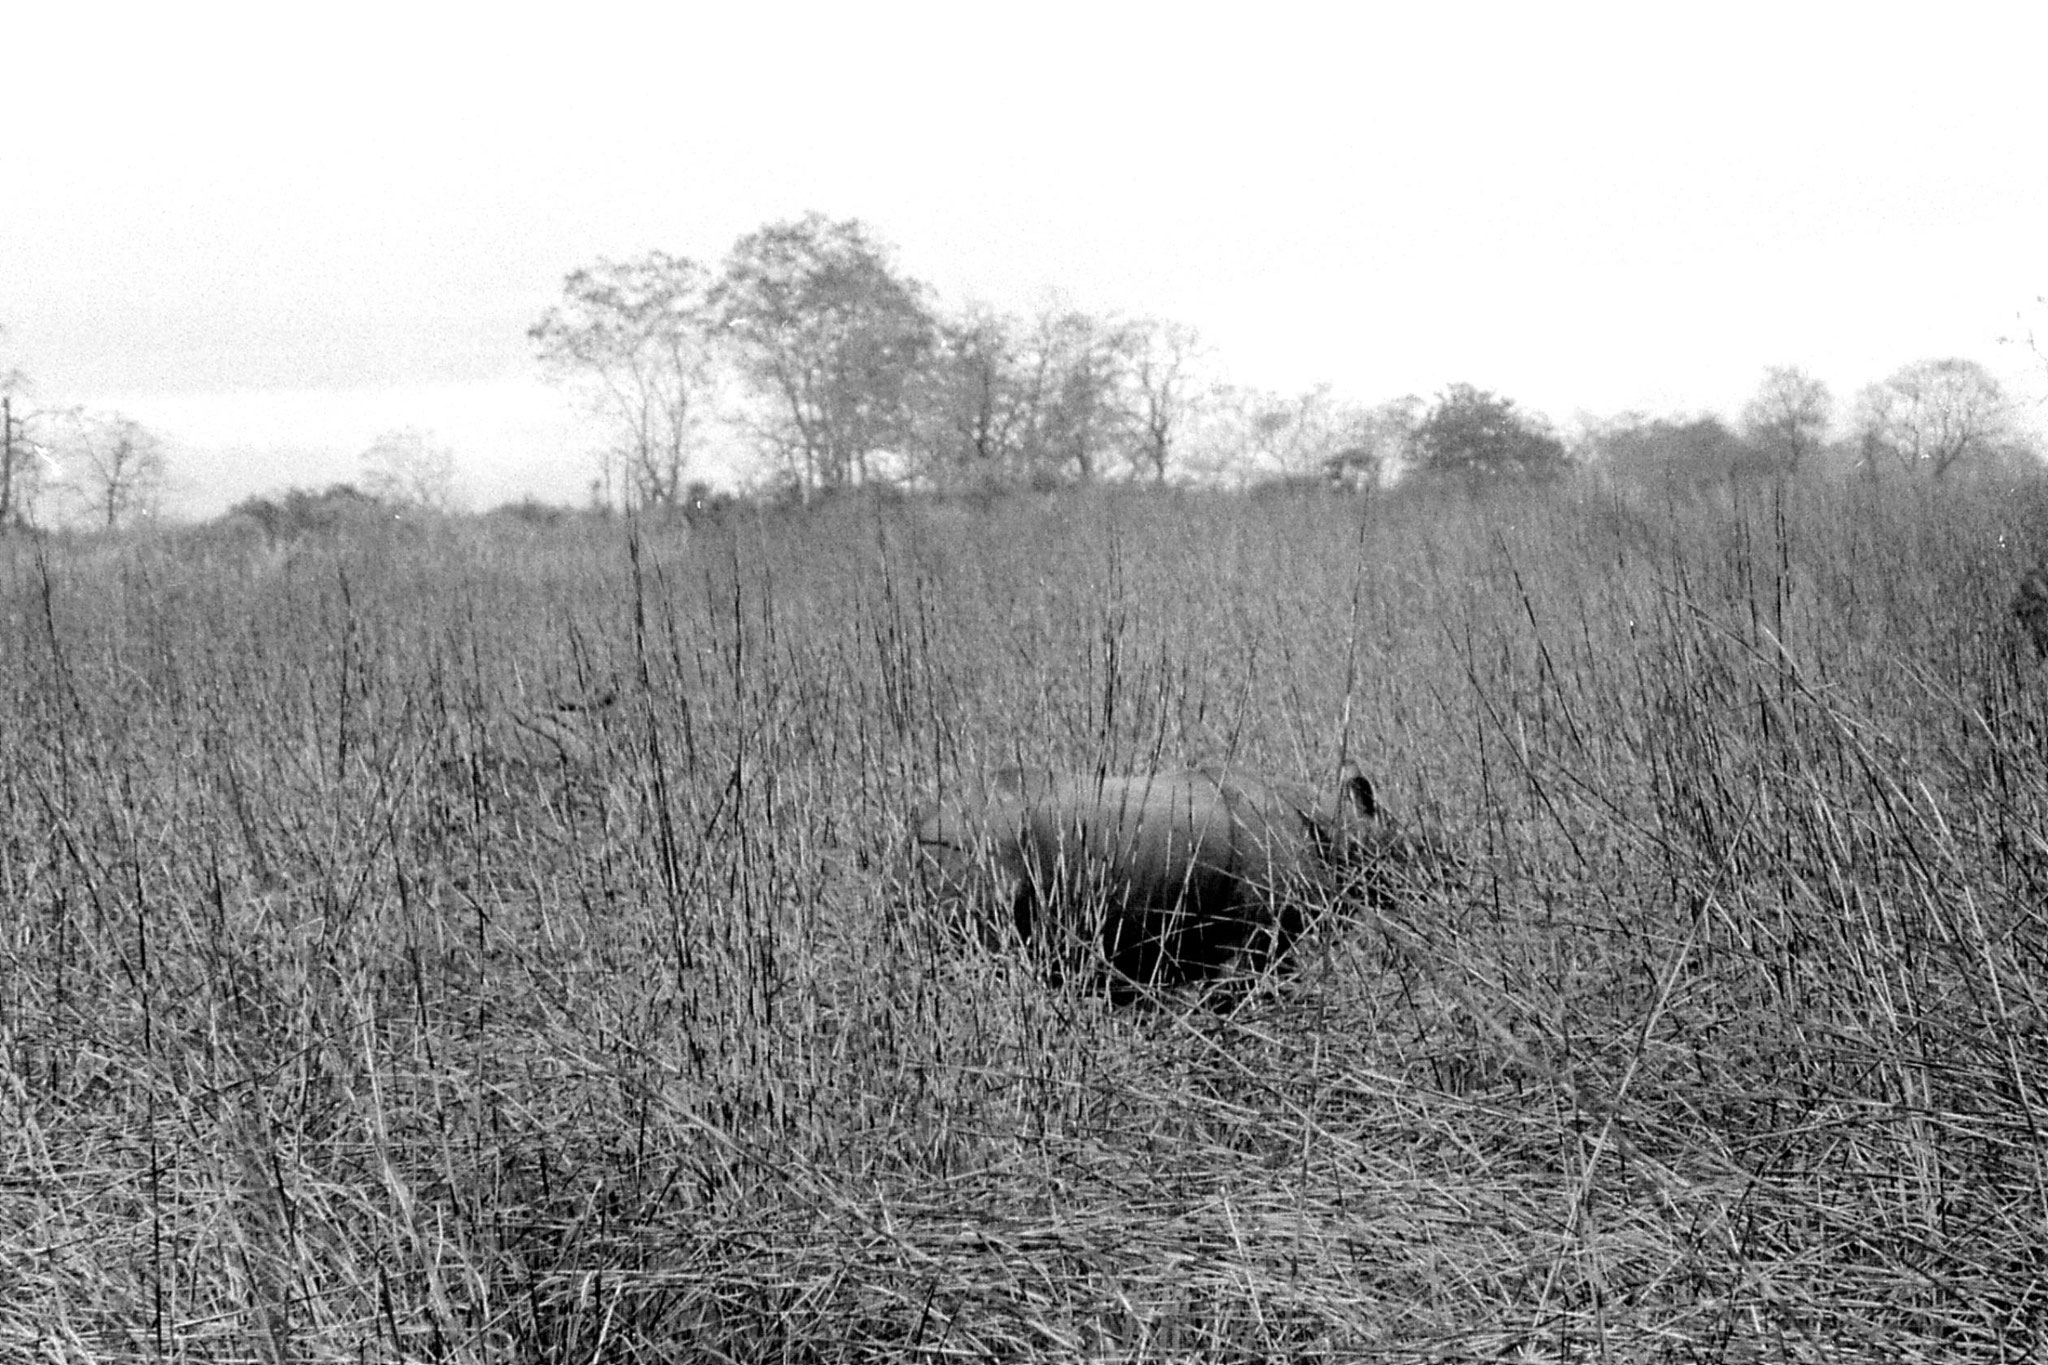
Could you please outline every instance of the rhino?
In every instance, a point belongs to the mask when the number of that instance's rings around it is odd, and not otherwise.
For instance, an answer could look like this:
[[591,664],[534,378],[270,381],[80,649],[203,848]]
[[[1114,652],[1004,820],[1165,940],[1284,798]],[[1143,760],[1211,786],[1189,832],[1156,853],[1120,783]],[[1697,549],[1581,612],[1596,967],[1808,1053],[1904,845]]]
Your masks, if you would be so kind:
[[1126,776],[1087,776],[1009,768],[970,798],[927,807],[918,822],[916,855],[922,883],[951,922],[976,927],[986,940],[1023,943],[1059,978],[1077,966],[1125,997],[1137,988],[1189,984],[1282,961],[1315,914],[1348,889],[1384,899],[1392,866],[1410,860],[1418,849],[1383,810],[1369,781],[1347,763],[1333,791],[1325,793],[1232,767],[1210,766]]
[[2048,567],[2036,566],[2024,575],[2010,603],[2010,610],[2023,627],[2034,648],[2037,659],[2048,658]]

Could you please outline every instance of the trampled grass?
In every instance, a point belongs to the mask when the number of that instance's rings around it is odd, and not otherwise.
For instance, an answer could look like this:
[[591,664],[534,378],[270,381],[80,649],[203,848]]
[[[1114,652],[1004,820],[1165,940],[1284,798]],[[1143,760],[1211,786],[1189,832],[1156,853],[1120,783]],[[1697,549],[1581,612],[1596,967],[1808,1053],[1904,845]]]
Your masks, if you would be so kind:
[[[2005,605],[2048,542],[2048,499],[2035,489],[1790,487],[1669,507],[1593,492],[1482,503],[1132,494],[738,515],[723,527],[447,524],[272,552],[194,534],[0,548],[0,1353],[44,1360],[1661,1359],[2025,1359],[2048,1338],[2048,1016],[2048,683]],[[1464,864],[1388,910],[1338,909],[1314,932],[1296,972],[1223,997],[1188,992],[1125,1008],[946,932],[905,882],[908,828],[921,802],[1008,763],[1120,771],[1214,759],[1324,781],[1347,752],[1410,819],[1458,841]]]

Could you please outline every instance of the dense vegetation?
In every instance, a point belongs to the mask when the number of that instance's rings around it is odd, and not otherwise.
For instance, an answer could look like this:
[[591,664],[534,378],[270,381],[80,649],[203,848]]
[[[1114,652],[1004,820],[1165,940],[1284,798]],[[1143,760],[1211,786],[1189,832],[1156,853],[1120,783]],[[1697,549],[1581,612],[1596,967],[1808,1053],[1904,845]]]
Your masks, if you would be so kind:
[[[2006,611],[2015,584],[2048,545],[2048,496],[1955,482],[1737,487],[1668,503],[1565,485],[1544,496],[1246,496],[1124,489],[734,512],[725,523],[355,521],[284,547],[201,532],[0,544],[0,1350],[51,1359],[1550,1359],[2020,1359],[2040,1349],[2047,1317],[2048,681]],[[1320,781],[1348,748],[1393,803],[1464,848],[1462,879],[1323,922],[1299,971],[1222,999],[1190,992],[1124,1008],[941,932],[902,875],[907,822],[935,791],[1017,759],[1089,769],[1218,758]]]

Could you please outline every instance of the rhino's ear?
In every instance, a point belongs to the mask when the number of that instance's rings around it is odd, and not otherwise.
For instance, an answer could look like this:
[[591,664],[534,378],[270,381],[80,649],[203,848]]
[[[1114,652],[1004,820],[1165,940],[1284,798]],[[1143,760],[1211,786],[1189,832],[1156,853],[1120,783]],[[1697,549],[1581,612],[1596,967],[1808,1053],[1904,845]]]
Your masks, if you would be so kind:
[[1337,809],[1341,819],[1364,821],[1376,819],[1380,812],[1372,784],[1347,760],[1340,773]]

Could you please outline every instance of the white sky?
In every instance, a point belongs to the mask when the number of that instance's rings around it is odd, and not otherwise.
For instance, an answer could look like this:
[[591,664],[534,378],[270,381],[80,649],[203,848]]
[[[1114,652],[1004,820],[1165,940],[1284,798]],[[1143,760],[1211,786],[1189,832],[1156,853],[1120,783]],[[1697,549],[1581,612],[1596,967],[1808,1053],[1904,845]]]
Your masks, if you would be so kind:
[[2048,320],[2048,103],[2040,94],[2048,12],[2036,6],[1311,5],[1307,6],[720,4],[708,6],[40,5],[0,27],[0,362],[27,370],[38,402],[119,409],[171,437],[182,511],[207,514],[246,494],[357,476],[361,451],[390,427],[425,427],[454,449],[470,502],[580,498],[595,467],[569,405],[542,383],[524,333],[576,266],[662,247],[715,265],[740,233],[811,209],[865,220],[948,305],[974,298],[1025,311],[1056,287],[1080,305],[1195,325],[1230,379],[1294,391],[1324,381],[1365,402],[1472,381],[1568,424],[1577,412],[1738,410],[1769,364],[1798,364],[1830,383],[1844,409],[1857,388],[1919,358],[1967,355],[2036,396],[2048,367],[1999,337]]

